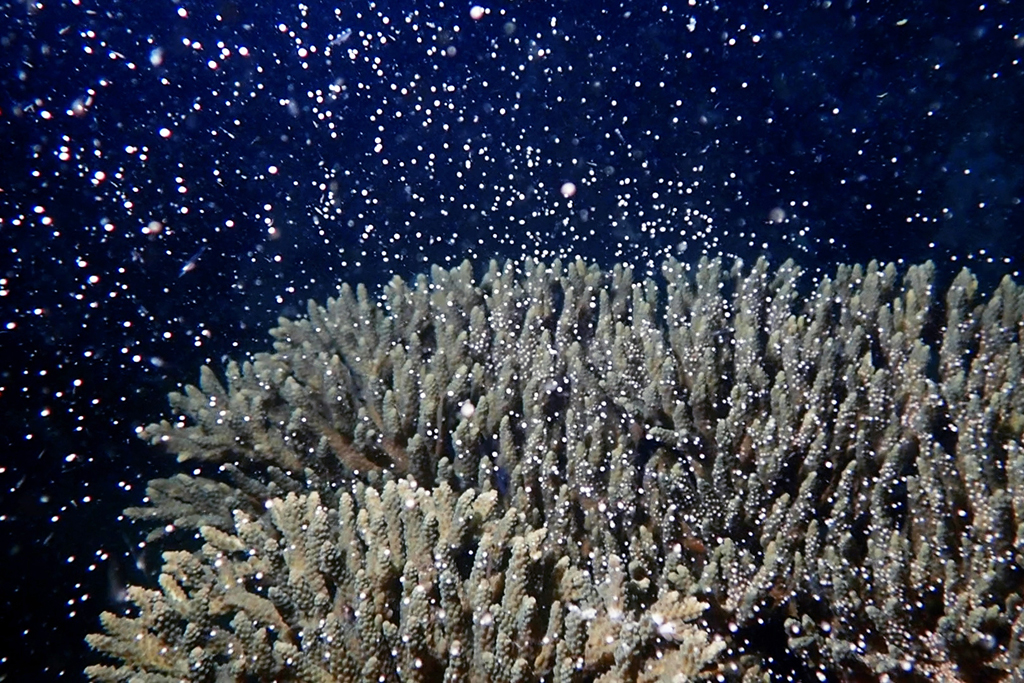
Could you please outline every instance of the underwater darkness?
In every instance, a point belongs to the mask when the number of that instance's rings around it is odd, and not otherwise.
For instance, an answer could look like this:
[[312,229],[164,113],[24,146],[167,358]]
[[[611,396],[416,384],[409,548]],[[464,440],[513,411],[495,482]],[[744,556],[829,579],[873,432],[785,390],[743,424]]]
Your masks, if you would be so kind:
[[280,315],[300,315],[309,297],[324,301],[343,281],[376,284],[468,259],[584,257],[606,266],[627,262],[652,273],[667,254],[694,263],[702,256],[794,258],[813,275],[850,262],[935,260],[943,283],[968,264],[987,289],[1009,272],[1019,279],[1024,247],[1024,9],[1019,2],[605,2],[319,2],[53,0],[0,2],[0,588],[0,680],[82,680],[82,666],[95,660],[83,641],[103,609],[117,608],[125,583],[153,583],[160,551],[138,545],[146,530],[118,518],[123,507],[140,503],[147,479],[169,473],[174,462],[134,437],[136,427],[167,415],[166,392],[197,378],[199,366],[270,347],[267,330]]

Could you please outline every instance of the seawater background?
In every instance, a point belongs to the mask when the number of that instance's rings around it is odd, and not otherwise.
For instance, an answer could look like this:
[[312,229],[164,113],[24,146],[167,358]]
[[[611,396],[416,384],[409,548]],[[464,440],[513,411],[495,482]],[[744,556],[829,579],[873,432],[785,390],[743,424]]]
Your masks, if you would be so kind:
[[309,297],[324,300],[342,280],[374,284],[465,259],[582,257],[654,270],[667,253],[692,262],[703,254],[797,260],[813,273],[852,261],[935,259],[945,278],[967,263],[991,284],[1005,271],[1021,275],[1024,177],[1024,13],[1018,3],[865,2],[486,3],[478,20],[467,2],[0,2],[0,608],[0,680],[77,680],[90,657],[82,640],[102,609],[118,609],[124,583],[153,583],[160,558],[117,513],[142,498],[145,481],[174,469],[167,458],[133,438],[135,427],[167,414],[165,393],[196,378],[199,366],[269,347],[266,330],[279,315],[298,315]]

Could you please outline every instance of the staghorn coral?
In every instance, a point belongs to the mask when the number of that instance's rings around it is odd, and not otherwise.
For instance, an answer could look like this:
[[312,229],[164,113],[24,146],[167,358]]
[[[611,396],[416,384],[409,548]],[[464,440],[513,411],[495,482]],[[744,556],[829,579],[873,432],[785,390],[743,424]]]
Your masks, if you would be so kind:
[[141,435],[178,456],[217,465],[215,478],[185,475],[150,482],[149,505],[127,511],[137,519],[193,530],[202,547],[165,553],[159,589],[132,588],[130,614],[103,616],[104,630],[89,643],[122,663],[87,669],[99,681],[387,680],[597,681],[767,680],[770,676],[827,680],[1009,680],[1024,675],[1024,357],[1024,290],[1007,277],[982,304],[971,273],[963,270],[940,297],[931,263],[910,268],[901,280],[892,266],[846,267],[802,291],[799,268],[789,262],[773,272],[762,259],[749,270],[705,260],[692,273],[674,260],[662,266],[663,282],[635,282],[629,267],[607,272],[581,263],[491,265],[478,284],[469,264],[406,283],[396,277],[377,299],[361,287],[274,329],[275,351],[226,368],[226,386],[206,367],[198,386],[170,396],[177,420],[148,426]]

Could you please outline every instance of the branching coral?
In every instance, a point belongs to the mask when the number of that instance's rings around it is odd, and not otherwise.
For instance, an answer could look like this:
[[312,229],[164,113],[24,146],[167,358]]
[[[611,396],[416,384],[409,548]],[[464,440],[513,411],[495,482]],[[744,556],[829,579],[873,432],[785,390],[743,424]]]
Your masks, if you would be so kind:
[[159,589],[132,588],[130,614],[104,616],[105,634],[90,636],[91,645],[122,663],[88,668],[94,681],[261,680],[679,681],[709,677],[752,681],[771,675],[908,680],[1007,680],[1024,675],[1024,357],[1024,290],[1008,278],[981,304],[971,274],[964,270],[940,299],[930,264],[910,268],[901,280],[892,266],[846,267],[802,290],[797,266],[742,268],[705,260],[691,273],[676,261],[663,264],[663,281],[634,282],[631,268],[601,269],[576,263],[492,265],[478,283],[469,264],[406,283],[396,278],[376,299],[361,287],[274,329],[275,351],[226,368],[226,385],[206,367],[198,385],[170,398],[178,419],[148,426],[141,435],[184,459],[216,465],[217,477],[185,475],[151,482],[147,507],[129,509],[130,516],[196,530],[203,547],[165,553]]

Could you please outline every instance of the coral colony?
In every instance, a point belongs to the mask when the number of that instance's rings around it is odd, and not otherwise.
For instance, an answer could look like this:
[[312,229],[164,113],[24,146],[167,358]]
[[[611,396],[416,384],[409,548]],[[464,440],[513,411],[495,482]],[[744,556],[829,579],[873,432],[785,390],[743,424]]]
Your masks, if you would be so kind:
[[199,387],[170,395],[175,418],[141,429],[141,436],[215,475],[180,474],[150,482],[147,506],[126,511],[153,524],[152,539],[168,535],[158,589],[131,587],[129,616],[103,615],[104,632],[88,640],[109,662],[86,670],[93,681],[687,681],[848,680],[931,681],[1015,680],[1024,665],[1024,355],[1024,289],[1008,278],[984,298],[967,269],[944,291],[935,291],[933,265],[842,267],[831,277],[809,283],[791,261],[777,268],[705,259],[694,269],[668,259],[656,279],[635,280],[630,267],[605,271],[583,262],[493,262],[481,277],[469,263],[406,282],[396,277],[379,297],[347,287],[324,307],[311,302],[305,319],[281,319],[273,352],[226,365],[224,381],[204,366]]

